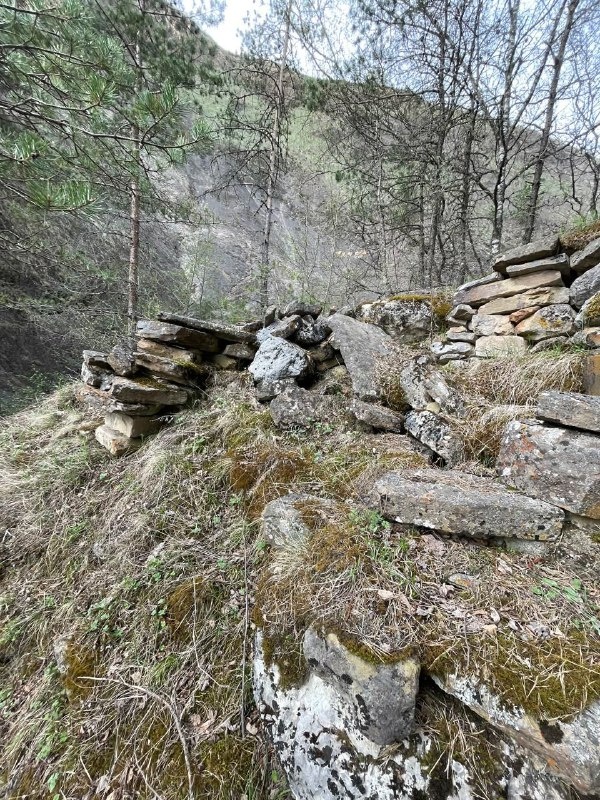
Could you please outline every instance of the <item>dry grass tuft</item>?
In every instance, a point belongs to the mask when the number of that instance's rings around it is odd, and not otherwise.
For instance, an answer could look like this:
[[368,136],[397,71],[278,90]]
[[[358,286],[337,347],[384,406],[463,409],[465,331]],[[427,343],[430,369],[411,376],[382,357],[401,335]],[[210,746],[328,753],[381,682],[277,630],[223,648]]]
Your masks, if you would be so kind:
[[573,228],[560,236],[560,241],[563,248],[570,253],[581,250],[592,241],[600,236],[600,220],[596,220],[588,224]]

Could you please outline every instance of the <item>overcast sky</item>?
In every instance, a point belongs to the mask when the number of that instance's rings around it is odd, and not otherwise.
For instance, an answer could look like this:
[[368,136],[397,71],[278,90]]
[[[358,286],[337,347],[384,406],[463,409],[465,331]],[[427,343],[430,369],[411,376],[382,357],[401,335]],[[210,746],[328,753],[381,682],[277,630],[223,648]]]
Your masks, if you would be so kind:
[[255,0],[227,0],[226,5],[223,22],[217,27],[208,27],[207,31],[221,47],[231,52],[239,53],[240,47],[240,38],[237,31],[243,26],[244,17],[254,8],[257,8],[258,4]]

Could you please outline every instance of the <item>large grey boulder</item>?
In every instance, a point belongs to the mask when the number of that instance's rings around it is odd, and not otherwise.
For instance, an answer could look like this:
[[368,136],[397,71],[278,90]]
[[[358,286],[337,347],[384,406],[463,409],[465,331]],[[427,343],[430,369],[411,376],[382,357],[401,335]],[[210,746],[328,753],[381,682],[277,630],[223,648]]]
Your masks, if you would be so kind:
[[581,274],[571,285],[570,290],[570,302],[576,309],[581,309],[587,300],[600,291],[600,264]]
[[572,719],[550,722],[540,716],[536,717],[517,706],[508,706],[486,686],[484,682],[474,676],[451,674],[434,674],[433,679],[444,692],[453,696],[495,727],[540,755],[546,763],[549,772],[559,776],[587,797],[598,797],[595,793],[600,791],[600,750],[599,743],[600,721],[600,702],[595,702]]
[[513,488],[577,514],[600,520],[600,438],[592,434],[543,425],[529,420],[524,422],[514,421],[507,424],[497,462],[497,470],[503,483]]
[[377,301],[361,305],[357,312],[357,318],[380,327],[397,341],[403,343],[411,343],[421,341],[430,335],[435,322],[430,299],[426,297],[422,299],[393,299]]
[[[495,731],[482,720],[478,727],[478,736],[493,741],[499,759],[488,770],[477,768],[478,781],[464,764],[452,758],[431,757],[436,751],[436,738],[422,725],[411,735],[389,747],[379,745],[363,733],[369,707],[357,697],[355,704],[346,689],[351,673],[336,674],[341,662],[336,661],[328,672],[330,661],[317,660],[313,671],[307,663],[307,674],[304,680],[292,682],[278,663],[266,658],[267,649],[263,634],[259,630],[254,651],[253,678],[254,695],[266,734],[273,744],[294,800],[415,800],[429,798],[437,800],[476,800],[483,797],[478,786],[484,781],[486,796],[497,796],[499,786],[507,786],[506,800],[568,800],[571,796],[570,788],[548,774],[545,762],[539,761],[509,738]],[[382,720],[384,726],[394,725],[394,709],[400,704],[393,680],[390,684],[389,711]],[[360,659],[365,666],[359,669],[360,677],[384,665]],[[441,711],[440,726],[446,724]],[[327,670],[327,680],[319,675]]]
[[571,268],[578,273],[582,273],[600,264],[600,238],[594,240],[581,250],[575,253],[571,257]]
[[534,289],[530,289],[519,294],[504,298],[497,298],[486,303],[479,308],[479,314],[508,314],[532,307],[549,305],[557,303],[569,303],[570,294],[568,288],[564,287],[542,287]]
[[559,270],[551,270],[515,278],[510,278],[474,287],[470,289],[460,288],[454,298],[455,304],[462,303],[477,307],[496,299],[510,297],[532,289],[562,285],[562,276]]
[[248,368],[256,382],[264,381],[272,382],[288,378],[302,378],[308,375],[311,367],[307,353],[301,347],[278,337],[270,336],[261,343],[254,360]]
[[436,403],[441,411],[460,416],[463,412],[463,403],[459,394],[446,380],[440,371],[431,362],[427,356],[418,356],[406,364],[401,370],[398,377],[398,381],[407,403],[413,410],[420,411],[427,410],[431,403]]
[[350,406],[350,410],[354,417],[361,422],[377,430],[382,430],[400,433],[403,429],[404,420],[403,416],[389,409],[379,405],[371,403],[366,403],[355,398]]
[[141,320],[137,322],[136,332],[138,337],[183,347],[187,347],[205,352],[212,353],[218,352],[220,348],[218,339],[210,333],[182,326],[174,323],[151,320]]
[[559,240],[557,236],[550,236],[533,242],[513,248],[497,256],[493,264],[493,269],[497,272],[505,273],[507,267],[511,265],[516,265],[547,258],[554,255],[557,251],[559,247]]
[[212,334],[222,340],[230,342],[243,342],[253,344],[256,340],[255,334],[240,327],[222,322],[201,320],[191,317],[163,312],[158,314],[157,318],[162,321],[171,323],[202,332]]
[[541,420],[565,426],[572,427],[600,434],[600,397],[596,397],[582,394],[556,391],[548,391],[539,394],[536,416]]
[[441,458],[447,465],[452,466],[465,460],[465,454],[463,441],[452,429],[450,425],[438,414],[426,410],[409,412],[405,417],[405,428],[407,432]]
[[305,428],[330,416],[331,399],[297,386],[292,386],[287,388],[271,402],[269,409],[272,418],[276,426],[280,428]]
[[379,386],[377,378],[377,363],[379,358],[391,355],[392,351],[392,338],[378,327],[340,314],[334,314],[326,320],[332,331],[331,343],[334,348],[340,351],[351,377],[354,393],[362,400],[370,400],[377,399],[379,395]]
[[332,683],[353,710],[354,721],[359,731],[377,745],[389,745],[402,740],[412,732],[420,669],[420,663],[416,657],[407,656],[404,660],[391,664],[378,664],[367,661],[349,650],[339,639],[335,633],[320,634],[310,627],[304,637],[303,647],[305,659],[312,672],[327,683]]
[[557,539],[561,532],[565,513],[553,505],[508,491],[498,482],[492,479],[456,472],[431,469],[387,473],[376,482],[371,498],[373,506],[387,519],[405,524],[416,525],[445,533],[482,538],[494,537],[544,541]]
[[516,333],[531,342],[539,342],[545,339],[561,335],[568,336],[575,332],[575,312],[570,305],[558,304],[544,307],[518,324],[515,329]]

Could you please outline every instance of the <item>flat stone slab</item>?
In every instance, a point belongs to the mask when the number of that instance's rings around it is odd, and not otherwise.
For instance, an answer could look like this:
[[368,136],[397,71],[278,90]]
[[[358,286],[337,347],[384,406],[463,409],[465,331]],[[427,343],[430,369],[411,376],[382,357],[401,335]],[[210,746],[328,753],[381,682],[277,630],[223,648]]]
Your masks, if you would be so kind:
[[455,697],[478,715],[504,732],[524,747],[539,754],[546,762],[548,771],[562,777],[587,797],[600,790],[600,749],[598,745],[600,726],[600,703],[594,703],[571,720],[550,723],[542,719],[537,719],[520,707],[509,707],[497,697],[477,678],[452,674],[434,675],[433,679],[443,691]]
[[470,305],[474,307],[478,307],[490,301],[500,298],[510,297],[528,290],[542,287],[562,285],[562,276],[559,270],[550,270],[514,278],[510,278],[464,290],[457,293],[454,298],[456,304],[461,303]]
[[511,335],[514,331],[514,327],[509,318],[503,315],[492,315],[477,313],[471,320],[469,324],[471,330],[478,336],[505,335]]
[[232,342],[243,342],[253,344],[256,340],[255,334],[238,326],[228,324],[223,322],[202,320],[191,317],[162,312],[156,316],[159,320],[202,332],[212,334],[222,340]]
[[563,253],[558,255],[521,264],[513,264],[506,267],[506,272],[509,277],[516,277],[542,271],[555,269],[560,271],[564,275],[568,275],[570,271],[569,257]]
[[135,352],[135,359],[136,366],[162,378],[168,379],[170,381],[188,386],[192,385],[207,373],[207,369],[201,365],[194,365],[192,361],[185,364],[178,364],[169,359],[158,356],[148,352]]
[[557,304],[544,307],[518,324],[515,329],[516,333],[531,342],[538,342],[552,337],[572,334],[575,330],[575,311],[568,304]]
[[351,377],[354,393],[362,400],[370,400],[377,399],[379,395],[379,385],[376,377],[377,363],[378,358],[391,355],[391,348],[393,341],[384,331],[374,325],[362,322],[341,314],[334,314],[326,320],[333,333],[330,341],[334,348],[340,351]]
[[600,520],[600,438],[593,434],[546,426],[532,420],[522,422],[514,421],[507,424],[497,462],[497,473],[505,484],[519,491],[574,513]]
[[161,322],[154,320],[139,320],[136,327],[136,332],[139,337],[199,350],[210,353],[218,352],[220,348],[218,339],[213,334],[168,322]]
[[157,405],[184,405],[188,399],[188,393],[183,389],[156,381],[150,380],[142,382],[121,377],[114,377],[109,393],[113,399],[126,403]]
[[524,355],[528,348],[525,340],[519,336],[486,336],[478,339],[475,345],[475,355],[480,358],[499,358],[518,357]]
[[513,312],[536,306],[543,306],[558,303],[568,303],[570,296],[569,289],[565,287],[539,287],[541,288],[531,289],[519,294],[509,297],[492,300],[486,303],[479,308],[479,314],[510,314]]
[[586,247],[571,256],[571,268],[578,273],[582,273],[600,264],[600,237],[589,243]]
[[554,506],[510,491],[493,479],[455,472],[431,469],[389,472],[377,481],[371,496],[372,505],[387,519],[404,524],[415,525],[445,533],[482,538],[498,537],[552,542],[560,536],[565,513]]
[[583,388],[586,394],[594,396],[600,396],[600,354],[592,354],[585,359],[582,378]]
[[200,352],[194,352],[178,347],[176,347],[153,340],[140,338],[136,344],[137,351],[151,354],[152,355],[167,359],[179,365],[192,365],[202,363],[203,358]]
[[497,256],[493,264],[493,269],[497,272],[505,273],[507,266],[521,264],[553,256],[559,250],[559,240],[557,236],[550,236],[530,243],[513,248]]
[[122,433],[113,429],[106,424],[99,427],[95,430],[95,438],[112,456],[119,457],[124,455],[137,449],[141,443],[141,439],[133,439],[128,437]]
[[357,420],[378,430],[384,430],[399,433],[403,431],[404,416],[382,406],[365,402],[355,399],[350,406],[350,411]]
[[556,391],[548,391],[539,394],[536,416],[540,419],[546,421],[593,432],[600,433],[600,398],[582,394]]

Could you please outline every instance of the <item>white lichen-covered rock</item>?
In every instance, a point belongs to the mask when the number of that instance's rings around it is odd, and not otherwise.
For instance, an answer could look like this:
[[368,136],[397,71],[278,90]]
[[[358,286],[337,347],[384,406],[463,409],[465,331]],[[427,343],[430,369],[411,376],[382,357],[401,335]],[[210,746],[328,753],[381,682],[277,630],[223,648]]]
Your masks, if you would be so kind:
[[403,524],[416,525],[444,533],[482,538],[495,537],[545,541],[558,539],[562,529],[564,513],[553,505],[508,491],[494,479],[451,471],[421,469],[387,473],[376,482],[371,497],[372,506],[387,519]]
[[432,676],[443,691],[454,696],[476,713],[513,738],[521,745],[536,752],[546,760],[548,770],[559,776],[585,795],[600,792],[600,702],[596,702],[569,721],[550,721],[533,716],[517,706],[508,706],[476,678],[450,674]]
[[437,404],[443,412],[460,416],[463,412],[463,402],[459,394],[453,387],[449,385],[442,373],[433,365],[427,356],[418,356],[406,364],[399,372],[398,381],[407,403],[414,410],[421,411],[427,409],[432,402]]
[[503,358],[518,357],[524,355],[527,350],[527,344],[525,340],[518,336],[486,336],[478,339],[475,346],[475,355],[480,358]]
[[532,342],[538,342],[552,337],[572,334],[575,330],[575,312],[568,304],[557,304],[544,307],[518,324],[515,329],[517,334]]
[[249,367],[249,371],[257,384],[262,381],[273,382],[291,378],[302,378],[310,372],[310,363],[307,353],[300,347],[280,337],[269,336],[261,344],[253,361]]
[[549,391],[539,394],[536,416],[544,421],[597,433],[600,433],[600,398],[577,393],[554,391]]
[[558,427],[550,427],[532,420],[508,422],[502,441],[496,467],[502,481],[508,486],[577,514],[600,520],[600,437],[592,434]]
[[[331,663],[331,672],[325,668],[326,679],[320,676],[318,663],[299,687],[285,682],[277,664],[266,661],[262,632],[258,632],[254,658],[254,695],[267,733],[273,744],[295,800],[477,800],[482,797],[480,786],[464,763],[452,757],[452,744],[448,742],[448,757],[440,757],[437,743],[429,729],[418,725],[412,733],[388,750],[365,734],[359,711],[346,690],[349,673],[335,673],[342,662]],[[487,776],[486,796],[517,800],[569,800],[571,789],[544,772],[545,762],[497,734],[484,730],[485,722],[477,727],[480,735],[485,733],[495,743],[498,761]],[[393,724],[393,710],[398,701],[397,694],[391,694],[388,721]],[[482,771],[477,764],[480,781]]]
[[426,410],[421,411],[412,411],[405,416],[405,428],[408,433],[444,460],[447,465],[452,466],[463,461],[465,457],[464,444],[461,438],[456,434],[448,423],[439,414]]
[[507,316],[501,315],[481,314],[477,314],[471,319],[470,326],[471,330],[478,336],[491,336],[510,335],[514,333],[514,327],[510,320]]
[[365,323],[344,315],[337,313],[327,319],[327,323],[333,332],[330,342],[334,348],[340,351],[351,378],[354,392],[360,400],[373,400],[379,398],[379,386],[377,378],[377,363],[379,358],[391,355],[392,339],[380,328],[375,325]]
[[438,341],[434,341],[431,346],[431,351],[442,365],[451,361],[467,359],[474,354],[475,350],[472,344],[465,342],[455,342],[445,343]]
[[403,343],[411,343],[421,341],[429,336],[435,323],[431,305],[431,300],[426,296],[422,298],[406,296],[406,298],[383,300],[361,305],[357,312],[357,317],[363,321],[379,326],[397,341]]

